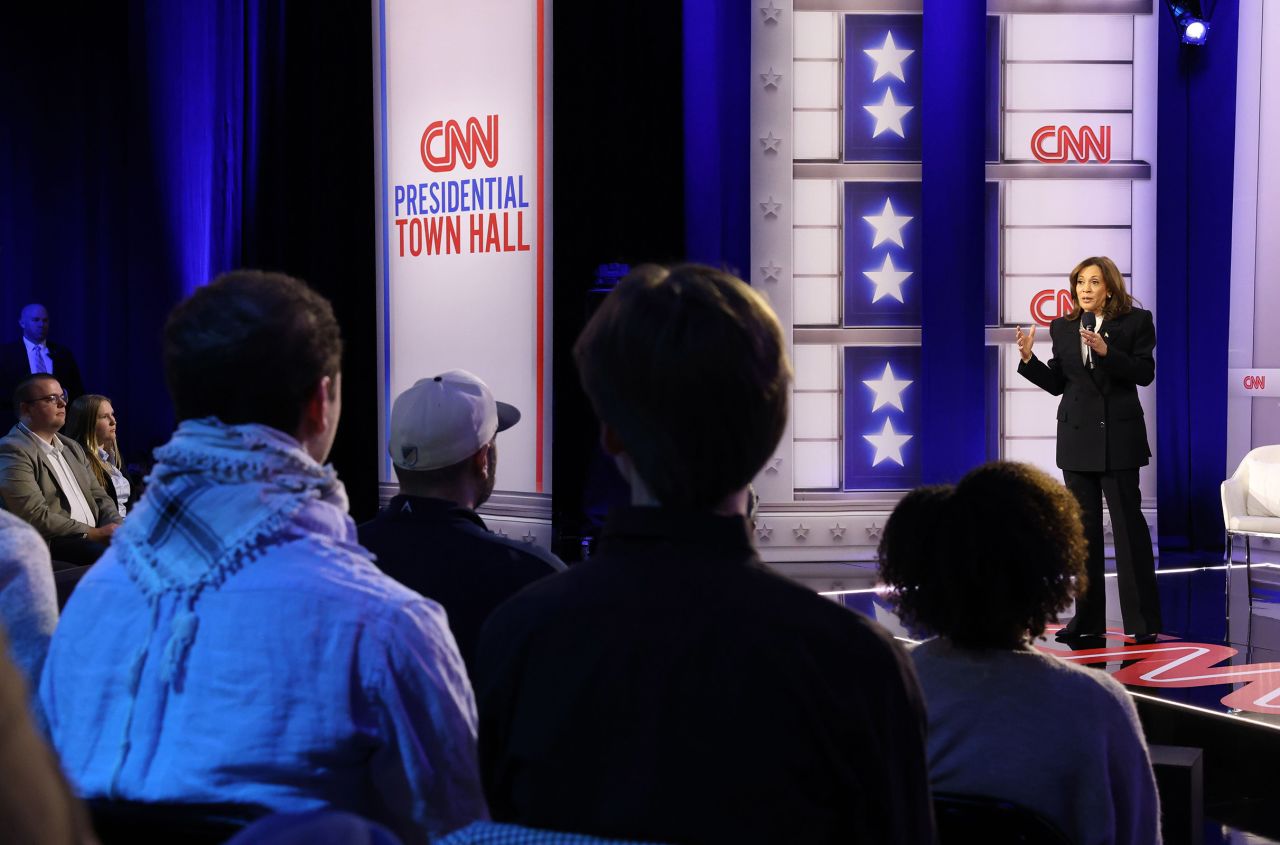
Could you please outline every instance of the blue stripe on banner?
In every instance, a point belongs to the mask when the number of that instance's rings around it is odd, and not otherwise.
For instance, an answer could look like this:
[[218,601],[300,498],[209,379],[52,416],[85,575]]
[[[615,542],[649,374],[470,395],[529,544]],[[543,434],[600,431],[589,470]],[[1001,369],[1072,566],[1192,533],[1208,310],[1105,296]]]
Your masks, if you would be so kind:
[[919,444],[920,402],[919,384],[920,350],[919,346],[878,346],[874,347],[845,347],[844,352],[844,489],[852,491],[909,489],[920,482]]
[[845,16],[844,157],[845,161],[919,161],[921,157],[921,68],[923,23],[920,15],[879,15],[851,14]]
[[920,231],[921,185],[915,182],[847,182],[845,187],[844,258],[844,325],[848,327],[871,326],[919,326],[921,322],[921,244]]

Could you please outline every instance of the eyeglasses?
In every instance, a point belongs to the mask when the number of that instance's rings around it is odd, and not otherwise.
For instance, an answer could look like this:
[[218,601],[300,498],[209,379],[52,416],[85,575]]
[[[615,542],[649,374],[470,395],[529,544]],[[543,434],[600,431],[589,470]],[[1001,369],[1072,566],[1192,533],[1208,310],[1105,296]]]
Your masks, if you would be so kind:
[[59,394],[51,394],[43,396],[35,397],[24,400],[29,404],[33,404],[38,402],[42,403],[67,405],[68,401],[67,393],[65,391]]

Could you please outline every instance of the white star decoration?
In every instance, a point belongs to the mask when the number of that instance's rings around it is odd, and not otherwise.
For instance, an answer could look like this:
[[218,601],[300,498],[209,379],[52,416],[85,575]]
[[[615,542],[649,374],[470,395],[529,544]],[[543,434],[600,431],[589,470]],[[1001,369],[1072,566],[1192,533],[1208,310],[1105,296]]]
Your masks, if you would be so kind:
[[842,540],[846,529],[838,522],[829,529],[832,536],[833,540]]
[[902,123],[902,117],[912,110],[914,106],[900,105],[894,100],[892,88],[886,90],[885,95],[881,103],[877,105],[866,105],[862,107],[876,118],[876,124],[872,134],[873,139],[886,131],[890,131],[905,139]]
[[772,88],[776,90],[782,77],[781,74],[775,72],[771,65],[768,72],[760,74],[765,89]]
[[767,201],[760,202],[760,205],[766,218],[770,217],[777,218],[781,207],[781,203],[774,200],[771,194]]
[[766,467],[766,473],[776,474],[780,471],[780,467],[782,462],[782,458],[772,458]]
[[770,129],[768,134],[759,139],[763,146],[764,153],[778,153],[780,149],[781,138],[775,136]]
[[803,540],[807,538],[810,529],[802,523],[793,528],[793,533],[797,540],[798,539]]
[[875,392],[875,398],[873,403],[872,412],[886,405],[890,405],[900,410],[905,410],[902,401],[902,392],[914,381],[896,379],[890,364],[886,362],[883,374],[878,380],[864,380],[863,383]]
[[778,24],[783,10],[774,6],[771,0],[768,6],[760,7],[764,23]]
[[904,302],[901,290],[903,282],[912,275],[912,271],[900,271],[894,266],[890,255],[886,254],[881,269],[872,271],[864,271],[864,275],[868,277],[876,286],[872,297],[872,304],[886,296],[890,296],[900,302]]
[[886,241],[891,241],[900,247],[904,246],[901,231],[904,226],[914,218],[910,216],[900,216],[895,213],[890,199],[886,198],[884,207],[880,215],[866,216],[862,218],[875,228],[875,234],[871,245],[873,248]]
[[780,279],[780,273],[783,268],[772,261],[768,263],[760,266],[761,273],[765,282],[778,282]]
[[870,525],[865,527],[865,531],[869,539],[879,539],[882,534],[882,527],[880,526],[873,520]]
[[891,75],[905,82],[905,78],[902,66],[903,61],[915,52],[914,50],[901,50],[896,47],[891,31],[887,31],[883,46],[878,49],[867,49],[863,51],[877,63],[872,81],[876,81],[887,75]]
[[535,535],[530,531],[521,537],[522,541],[526,543],[534,543],[537,539],[536,535]]
[[761,522],[756,527],[756,534],[758,539],[765,540],[770,540],[773,529],[768,524]]
[[867,434],[862,436],[875,447],[875,454],[872,463],[873,467],[886,460],[892,460],[900,466],[904,466],[901,454],[901,448],[913,435],[899,434],[894,430],[891,419],[886,418],[882,430],[879,434]]

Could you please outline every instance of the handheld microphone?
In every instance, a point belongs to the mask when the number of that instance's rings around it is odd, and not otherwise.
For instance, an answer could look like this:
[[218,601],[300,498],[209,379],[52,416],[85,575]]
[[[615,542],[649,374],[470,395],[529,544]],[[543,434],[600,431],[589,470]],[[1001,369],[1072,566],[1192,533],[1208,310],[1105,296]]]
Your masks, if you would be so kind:
[[[1089,311],[1085,311],[1082,316],[1082,327],[1090,332],[1095,331],[1097,323],[1095,314]],[[1092,349],[1086,346],[1086,366],[1092,368],[1093,366]]]

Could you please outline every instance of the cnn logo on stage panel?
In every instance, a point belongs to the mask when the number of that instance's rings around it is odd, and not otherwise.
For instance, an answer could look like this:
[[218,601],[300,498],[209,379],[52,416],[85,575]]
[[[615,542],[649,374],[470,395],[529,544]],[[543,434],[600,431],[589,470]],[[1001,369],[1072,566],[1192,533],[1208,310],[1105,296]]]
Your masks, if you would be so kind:
[[1043,327],[1047,327],[1055,318],[1069,314],[1074,308],[1071,292],[1066,289],[1045,289],[1035,293],[1030,300],[1030,310],[1033,321]]
[[460,161],[465,169],[473,169],[479,160],[491,169],[497,165],[499,152],[499,115],[486,115],[483,127],[478,117],[467,118],[464,125],[453,119],[434,121],[427,126],[420,140],[420,152],[423,163],[431,172],[447,172],[453,170]]
[[1063,125],[1045,125],[1035,130],[1031,137],[1031,152],[1037,160],[1044,163],[1061,163],[1069,161],[1106,163],[1110,161],[1112,129],[1111,125],[1100,125],[1096,131],[1090,126],[1082,126],[1076,129]]
[[1266,376],[1259,374],[1246,374],[1242,380],[1242,385],[1245,390],[1266,390]]

